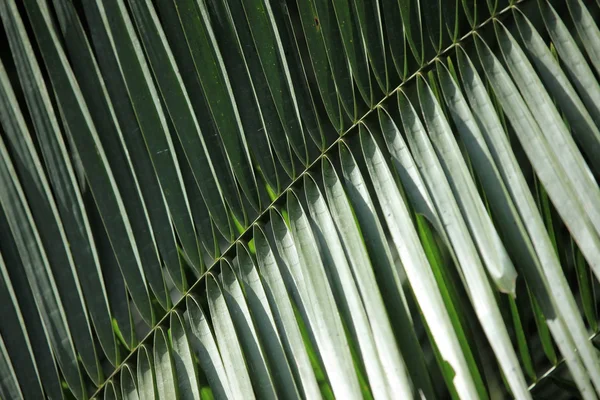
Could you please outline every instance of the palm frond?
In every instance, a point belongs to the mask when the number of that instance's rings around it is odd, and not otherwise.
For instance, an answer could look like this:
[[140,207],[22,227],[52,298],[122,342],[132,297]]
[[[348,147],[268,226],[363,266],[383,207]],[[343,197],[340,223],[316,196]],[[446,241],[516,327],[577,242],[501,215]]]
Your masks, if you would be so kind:
[[0,399],[50,399],[353,398],[532,398],[540,396],[595,398],[600,396],[600,358],[593,342],[598,331],[597,297],[600,274],[600,61],[599,4],[577,0],[296,0],[5,0],[0,3],[2,34],[0,53],[0,351]]

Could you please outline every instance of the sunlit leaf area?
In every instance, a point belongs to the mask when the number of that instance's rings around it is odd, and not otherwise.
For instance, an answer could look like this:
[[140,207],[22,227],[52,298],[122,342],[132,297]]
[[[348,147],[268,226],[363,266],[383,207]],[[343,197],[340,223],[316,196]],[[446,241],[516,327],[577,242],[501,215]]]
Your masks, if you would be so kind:
[[485,399],[595,399],[600,398],[599,305],[600,251],[600,0],[0,0],[0,399],[198,400],[211,399]]

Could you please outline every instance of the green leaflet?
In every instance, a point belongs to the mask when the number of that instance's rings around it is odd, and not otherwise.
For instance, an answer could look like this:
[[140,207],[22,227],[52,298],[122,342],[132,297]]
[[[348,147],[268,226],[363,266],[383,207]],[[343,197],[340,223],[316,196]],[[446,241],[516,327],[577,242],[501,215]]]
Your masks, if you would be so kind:
[[[145,319],[150,323],[153,317],[148,294],[139,262],[139,255],[132,236],[129,221],[124,211],[122,202],[115,186],[111,171],[106,162],[97,136],[85,108],[69,67],[60,48],[54,44],[47,47],[46,62],[53,66],[54,84],[60,88],[61,98],[65,103],[60,111],[69,111],[67,118],[86,134],[76,135],[78,152],[87,167],[88,171],[97,171],[89,177],[90,187],[105,219],[112,222],[106,225],[110,233],[111,242],[114,246],[135,301]],[[73,185],[75,179],[69,163],[65,147],[50,100],[37,63],[33,59],[33,53],[28,40],[16,42],[17,36],[10,35],[14,38],[15,53],[19,55],[15,60],[18,65],[24,65],[19,70],[22,74],[22,79],[32,80],[36,85],[27,85],[26,97],[30,111],[33,115],[36,132],[41,145],[44,161],[54,177],[54,186]],[[13,27],[11,32],[24,39],[24,28],[14,18],[9,26]],[[77,104],[71,108],[65,105],[73,101]],[[47,28],[47,19],[38,29]],[[8,10],[4,9],[3,18],[8,18]],[[42,31],[39,36],[48,40]],[[49,36],[54,33],[50,31],[45,31]]]
[[2,377],[0,380],[0,397],[8,399],[23,399],[23,394],[20,389],[16,374],[2,337],[0,337],[0,373]]
[[517,343],[524,371],[528,376],[528,378],[534,381],[537,379],[526,336],[521,317],[517,304],[516,299],[512,298],[509,298],[510,308],[514,327],[517,338]]
[[[94,235],[100,258],[100,264],[103,265],[103,275],[105,279],[105,285],[111,311],[113,331],[120,342],[129,350],[134,348],[137,344],[136,330],[134,324],[132,314],[134,306],[129,300],[129,294],[126,284],[122,278],[122,274],[117,260],[112,249],[108,236],[105,229],[99,229],[99,231]],[[101,218],[97,209],[92,209],[90,220],[91,224],[99,224],[96,226],[101,226]]]
[[436,54],[442,50],[442,44],[444,29],[443,30],[444,18],[443,12],[445,11],[442,5],[444,3],[448,3],[448,1],[440,0],[426,0],[420,2],[421,10],[425,20],[425,25],[430,42],[431,43]]
[[291,146],[303,165],[308,164],[308,157],[303,126],[300,116],[294,86],[291,80],[290,72],[282,45],[283,33],[279,33],[275,25],[274,14],[270,1],[258,0],[241,0],[256,47],[269,87],[277,111]]
[[240,339],[240,343],[249,367],[249,371],[252,371],[251,378],[254,390],[258,398],[275,399],[277,396],[273,382],[272,375],[267,359],[258,335],[238,279],[231,265],[228,261],[224,260],[220,263],[223,294],[234,325]]
[[[21,389],[17,389],[20,396],[35,397],[43,397],[43,392],[42,383],[35,360],[30,340],[17,298],[2,256],[0,254],[0,304],[4,304],[0,309],[0,316],[4,326],[10,328],[0,328],[0,340],[2,340],[2,356],[5,360],[2,376],[6,376],[7,382],[7,388],[16,395],[4,394],[5,398],[16,398],[17,391],[10,387],[13,379],[16,383],[17,377],[12,378],[13,368],[19,371],[21,379]],[[16,358],[15,349],[25,349],[20,352],[20,356]],[[12,351],[13,356],[9,355]]]
[[9,156],[3,142],[0,141],[0,157],[3,161],[0,165],[0,182],[4,190],[0,192],[0,204],[4,211],[27,277],[27,282],[31,288],[38,309],[44,325],[48,339],[57,358],[62,371],[73,392],[78,399],[87,398],[82,375],[77,364],[76,355],[72,337],[69,333],[66,316],[47,257],[20,184],[15,180],[16,174],[10,162]]
[[[107,54],[96,62],[93,56],[92,50],[78,15],[73,4],[65,0],[53,0],[61,31],[65,37],[67,53],[73,58],[73,71],[79,82],[83,96],[90,105],[89,110],[94,123],[104,134],[99,137],[106,148],[110,163],[116,166],[131,165],[133,177],[129,177],[127,173],[120,174],[116,177],[119,188],[129,194],[135,189],[141,192],[158,248],[176,285],[181,286],[181,266],[177,254],[174,232],[166,208],[162,193],[142,137],[138,132],[139,127],[131,105],[122,99],[128,99],[125,86],[120,79],[107,79],[111,74],[106,71],[118,69],[114,54]],[[136,200],[139,195],[133,193],[128,203],[129,207],[140,207]],[[152,245],[147,250],[151,256]],[[143,209],[133,211],[139,214]],[[164,303],[165,299],[162,295],[160,299]],[[132,186],[131,179],[137,182]],[[102,70],[107,75],[101,76]]]
[[[205,262],[202,258],[205,250],[214,259],[219,253],[218,244],[219,238],[218,234],[219,230],[214,228],[215,223],[212,218],[209,210],[194,177],[191,167],[188,165],[180,165],[183,181],[190,205],[193,220],[198,234],[198,238],[202,245],[204,251],[200,247],[201,265],[191,265],[194,273],[198,278],[204,272]],[[174,142],[175,151],[179,158],[184,160],[185,156],[183,148],[180,142]],[[186,284],[185,279],[185,268],[179,271],[183,274],[181,278],[181,284]],[[187,261],[181,265],[190,265],[184,256],[179,258]],[[179,254],[185,256],[180,252]]]
[[[11,107],[6,107],[0,118],[4,126],[11,131],[10,139],[17,154],[15,166],[22,175],[31,177],[23,181],[23,190],[25,195],[29,197],[29,206],[38,227],[41,242],[45,247],[49,265],[54,276],[61,301],[65,306],[67,321],[74,334],[74,343],[81,355],[86,369],[95,383],[100,384],[103,379],[92,338],[91,325],[83,301],[83,297],[78,279],[78,273],[83,271],[76,269],[64,228],[39,159],[19,110],[10,111]],[[92,273],[89,281],[84,282],[99,285],[100,293],[93,291],[100,297],[99,302],[104,309],[99,311],[106,313],[103,317],[106,325],[98,327],[104,332],[103,338],[111,343],[113,348],[111,355],[116,358],[115,341],[112,335],[106,302],[101,281]],[[0,79],[2,79],[2,103],[7,104],[6,97],[15,99],[4,70],[0,63]]]
[[314,101],[318,92],[314,75],[305,59],[308,58],[305,39],[302,35],[301,25],[292,15],[298,12],[294,4],[280,3],[279,7],[273,8],[275,25],[283,27],[279,31],[283,48],[289,48],[292,55],[288,61],[288,65],[297,100],[302,123],[316,146],[312,146],[312,142],[307,142],[308,161],[313,159],[338,137],[336,133],[327,122],[326,112],[320,104]]
[[[298,390],[307,398],[320,398],[320,391],[305,348],[300,330],[295,317],[293,307],[287,292],[279,266],[263,230],[256,224],[253,229],[253,235],[255,242],[257,260],[261,281],[254,280],[258,277],[254,265],[249,271],[241,265],[242,276],[245,281],[245,285],[250,287],[247,291],[250,300],[253,292],[259,293],[262,288],[265,298],[258,297],[261,301],[261,306],[272,314],[268,321],[270,325],[275,325],[286,354],[289,367],[293,374]],[[268,300],[268,305],[263,303]],[[251,307],[254,302],[250,302]]]
[[252,314],[257,333],[262,339],[265,354],[268,359],[274,385],[280,397],[292,399],[300,397],[281,341],[269,303],[256,266],[246,246],[238,242],[236,251],[240,277],[243,284],[246,299],[249,310]]
[[137,388],[137,384],[133,369],[130,365],[126,363],[122,366],[120,375],[121,391],[121,396],[123,400],[140,400]]
[[[549,322],[552,334],[557,342],[571,341],[570,336],[574,337],[577,346],[588,347],[583,321],[578,317],[573,297],[529,190],[515,158],[500,122],[491,108],[491,102],[484,90],[480,79],[470,61],[461,49],[458,56],[460,72],[473,113],[469,111],[462,95],[457,90],[445,66],[437,66],[445,96],[452,100],[448,102],[459,131],[467,146],[489,197],[492,208],[498,215],[500,230],[505,232],[504,236],[507,248],[515,260],[521,260],[523,274],[536,298],[541,305],[548,320],[553,320],[557,309],[562,316],[558,319],[565,321],[570,328],[570,332],[566,331],[564,322],[558,321]],[[578,357],[566,356],[568,361],[579,365]],[[513,201],[502,202],[510,193]],[[501,175],[504,183],[497,182]],[[581,350],[588,354],[594,354],[588,350]],[[543,341],[545,347],[548,347],[547,341]],[[522,219],[517,217],[517,209]],[[506,189],[500,190],[506,184]]]
[[[404,93],[398,95],[399,105],[409,144],[415,158],[416,163],[426,182],[456,255],[466,288],[472,304],[513,392],[517,397],[530,398],[524,378],[504,324],[496,301],[474,244],[468,232],[465,221],[460,217],[460,211],[455,199],[450,196],[451,190],[450,185],[445,176],[443,168],[434,150],[421,125],[420,120]],[[514,282],[511,287],[514,291]]]
[[179,387],[173,357],[173,349],[167,333],[162,327],[157,327],[154,332],[154,338],[153,345],[154,355],[153,353],[156,381],[157,391],[159,399],[172,399],[179,398]]
[[[97,130],[109,164],[114,171],[120,171],[113,175],[131,223],[133,235],[136,241],[140,255],[140,260],[149,284],[163,308],[167,308],[169,301],[166,291],[161,269],[157,248],[146,206],[143,201],[139,184],[133,171],[133,165],[124,145],[122,131],[119,129],[114,111],[98,68],[73,5],[60,0],[53,2],[59,16],[59,22],[63,33],[73,25],[75,32],[67,37],[67,54],[78,54],[73,65],[73,73],[80,86],[81,94],[88,105],[90,116]],[[81,251],[86,249],[85,241],[78,235],[71,234],[73,246],[74,251]],[[69,125],[65,123],[65,130],[69,130]],[[91,262],[87,260],[78,263]],[[83,226],[83,221],[78,223]],[[64,119],[66,115],[61,115]]]
[[[294,176],[289,144],[281,125],[266,83],[257,53],[252,42],[252,37],[244,15],[243,8],[237,3],[229,4],[221,0],[210,0],[208,8],[216,39],[222,49],[229,49],[222,53],[224,65],[228,71],[233,95],[238,103],[246,105],[238,109],[244,129],[253,138],[247,142],[252,155],[259,165],[261,174],[270,185],[280,191],[280,175],[282,166],[289,176]],[[282,164],[278,164],[271,149],[272,145]]]
[[193,264],[200,265],[196,236],[189,209],[189,205],[182,186],[182,179],[175,153],[163,110],[159,103],[158,94],[151,77],[149,67],[143,57],[139,40],[134,33],[132,23],[122,0],[113,0],[105,4],[97,1],[85,7],[86,15],[89,24],[99,31],[96,35],[107,37],[106,43],[97,45],[108,45],[116,55],[120,68],[120,77],[116,75],[115,79],[123,79],[133,108],[138,120],[140,130],[162,189],[172,220],[185,252]]
[[222,290],[214,276],[209,273],[206,284],[207,288],[208,303],[217,343],[229,384],[229,389],[231,392],[231,397],[235,399],[243,399],[254,398],[254,392],[240,343],[238,339],[232,318]]
[[209,152],[203,136],[207,133],[202,132],[192,106],[168,43],[153,6],[149,0],[128,0],[131,5],[135,22],[141,34],[140,38],[144,46],[161,95],[175,132],[178,136],[185,154],[185,158],[178,162],[183,163],[189,163],[195,180],[206,200],[209,209],[217,225],[221,227],[227,227],[227,216],[224,209],[222,189],[215,177],[215,172],[209,156],[205,155]]
[[311,340],[317,349],[332,387],[335,397],[352,398],[359,396],[360,390],[339,313],[333,297],[317,246],[307,218],[295,194],[287,192],[287,207],[289,214],[290,230],[280,214],[272,208],[271,215],[271,222],[276,245],[283,262],[280,266],[285,281],[289,282],[288,291],[292,292],[295,302],[298,306],[303,319],[309,327]]
[[[499,43],[503,51],[503,55],[507,61],[512,76],[519,85],[529,82],[522,92],[524,102],[532,109],[531,115],[539,128],[528,134],[542,133],[536,139],[545,145],[554,161],[553,165],[560,178],[555,180],[556,184],[562,181],[570,190],[573,195],[574,207],[580,207],[585,226],[592,230],[587,238],[583,239],[577,233],[572,232],[584,252],[588,254],[590,265],[594,265],[595,255],[586,252],[586,243],[599,241],[600,221],[600,192],[571,136],[567,131],[563,121],[547,93],[543,89],[540,81],[534,73],[532,67],[510,34],[505,27],[496,23],[495,27]],[[535,169],[552,199],[551,190],[544,178],[540,169]],[[562,204],[557,209],[562,216],[565,211]],[[578,229],[568,223],[570,229]],[[563,218],[570,221],[566,214]],[[582,232],[588,230],[582,227]],[[545,160],[540,157],[539,162]],[[597,203],[599,208],[595,209]]]
[[[459,63],[462,59],[461,74],[466,86],[470,102],[477,112],[480,121],[490,134],[485,137],[494,157],[497,161],[504,179],[508,182],[514,182],[509,186],[513,200],[517,204],[524,221],[528,221],[526,227],[539,258],[541,266],[549,266],[543,270],[550,282],[557,282],[549,288],[564,288],[564,278],[555,253],[529,190],[523,176],[516,172],[518,167],[517,161],[512,152],[505,151],[509,144],[496,114],[492,112],[491,101],[485,92],[480,78],[475,72],[470,60],[460,51],[459,56]],[[524,108],[515,107],[515,103],[521,98],[506,97],[509,81],[496,59],[491,57],[481,46],[479,49],[483,63],[493,75],[494,79],[490,80],[503,107],[518,133],[527,133],[525,126],[533,126],[528,115],[523,113]],[[573,319],[568,323],[560,321],[548,322],[549,327],[558,338],[557,342],[560,348],[565,349],[569,342],[573,341],[570,334],[563,333],[567,326],[574,329],[570,332],[576,334],[578,346],[589,346],[587,339],[581,341],[585,336],[577,319]],[[581,368],[577,355],[564,353],[581,389],[590,390],[587,372]],[[561,312],[564,318],[574,317],[571,301],[563,301],[573,297],[564,292],[554,292],[557,301],[554,306],[569,306],[570,310]],[[532,151],[544,151],[544,146],[527,146]],[[550,170],[539,165],[541,173],[545,176]],[[587,364],[591,367],[596,363],[590,360]],[[563,191],[557,191],[555,195],[560,195]],[[586,350],[583,354],[594,354]]]
[[399,5],[404,30],[407,41],[412,52],[419,65],[423,65],[425,62],[422,19],[420,4],[422,0],[413,1],[409,0],[397,0]]
[[418,77],[419,97],[431,141],[436,150],[441,164],[465,220],[484,263],[488,273],[500,291],[514,296],[517,274],[511,261],[504,247],[473,181],[454,135],[441,109],[430,88],[423,79]]
[[[594,249],[598,248],[594,243],[598,241],[597,236],[582,212],[577,213],[581,206],[573,191],[572,183],[567,182],[564,170],[558,163],[554,154],[550,152],[549,145],[530,113],[526,112],[527,108],[521,97],[514,95],[516,88],[506,73],[481,39],[476,39],[481,60],[485,67],[486,74],[494,78],[490,80],[494,87],[506,113],[511,121],[520,140],[541,181],[556,205],[561,216],[575,237],[579,238],[578,242],[584,253],[589,253],[588,257],[592,260],[599,256]],[[509,94],[509,89],[514,89],[513,94]],[[557,166],[552,169],[548,166]]]
[[573,240],[571,240],[571,248],[573,256],[573,261],[577,271],[577,280],[580,290],[580,297],[585,317],[588,324],[594,332],[598,330],[596,313],[595,296],[593,285],[593,275],[589,267],[585,261],[582,254],[576,246]]
[[[404,81],[407,75],[408,63],[407,57],[409,56],[408,52],[406,35],[404,33],[404,28],[402,24],[402,18],[399,6],[399,1],[382,1],[381,3],[383,19],[385,23],[388,45],[390,54],[397,73],[401,80]],[[394,73],[388,69],[388,77]]]
[[478,397],[476,388],[461,350],[460,346],[433,275],[430,268],[405,204],[388,167],[380,151],[367,128],[361,124],[360,133],[362,152],[376,191],[379,204],[384,214],[386,222],[405,269],[409,281],[418,299],[420,308],[431,331],[435,332],[439,330],[447,334],[436,337],[436,344],[441,354],[455,374],[453,382],[459,395],[474,398]]
[[359,291],[372,334],[375,350],[374,354],[378,355],[381,367],[384,372],[384,383],[390,396],[395,396],[403,393],[410,398],[412,394],[412,387],[408,374],[408,370],[396,344],[392,330],[381,294],[378,287],[373,269],[370,262],[364,240],[341,182],[331,163],[328,159],[324,159],[322,164],[323,180],[332,218],[337,228],[351,268],[353,276]]
[[597,42],[600,37],[600,32],[594,19],[587,8],[581,0],[575,0],[577,1],[567,2],[569,12],[575,24],[576,30],[582,40],[582,43],[589,57],[592,64],[595,68],[597,72],[600,72],[600,63],[599,59],[600,51],[600,43]]
[[[187,162],[191,171],[192,165],[202,166],[203,170],[215,169],[213,175],[195,173],[194,178],[202,179],[196,183],[204,199],[212,207],[216,226],[227,240],[233,240],[234,230],[233,223],[227,214],[229,209],[239,220],[244,220],[244,211],[241,202],[240,192],[235,186],[235,179],[216,125],[212,120],[212,115],[198,75],[193,55],[190,50],[188,39],[193,41],[194,36],[184,30],[184,26],[179,16],[179,12],[187,13],[189,18],[196,16],[197,11],[193,8],[189,11],[190,4],[181,2],[177,8],[174,3],[165,1],[157,3],[159,15],[164,22],[163,27],[185,86],[187,94],[195,112],[198,123],[202,123],[202,133],[198,138],[204,152],[195,151],[196,156]],[[215,180],[214,176],[219,176],[219,183]]]
[[390,92],[389,80],[387,66],[385,44],[383,34],[383,26],[382,22],[383,16],[381,12],[381,2],[377,0],[353,0],[354,10],[358,18],[358,24],[365,48],[371,69],[382,92],[386,94]]
[[[515,17],[521,38],[524,42],[525,47],[536,65],[545,87],[555,100],[567,119],[574,137],[581,145],[588,158],[590,166],[596,175],[600,174],[600,162],[595,155],[600,153],[600,132],[589,113],[565,74],[562,70],[560,65],[555,59],[539,34],[529,20],[520,11],[514,11]],[[594,86],[590,85],[592,91]]]
[[363,99],[370,109],[375,103],[375,98],[369,72],[369,66],[366,51],[359,30],[358,18],[350,12],[352,9],[351,0],[332,0],[333,6],[346,58],[350,66],[354,80]]
[[311,65],[314,73],[321,99],[325,108],[326,112],[335,128],[339,131],[343,131],[343,118],[336,90],[336,83],[332,66],[328,58],[327,48],[324,41],[321,31],[321,22],[316,15],[315,0],[309,0],[307,1],[297,1],[298,9],[305,40],[310,54]]
[[600,102],[600,86],[584,56],[578,47],[574,38],[567,27],[550,4],[542,1],[538,2],[545,25],[546,29],[549,34],[562,62],[561,66],[568,73],[572,83],[576,87],[580,97],[597,126],[600,124],[600,109],[598,105]]
[[218,349],[212,332],[205,315],[201,308],[197,298],[189,294],[186,299],[186,324],[189,328],[189,338],[190,344],[207,378],[213,393],[217,399],[223,399],[232,398],[226,371]]
[[[92,239],[89,224],[84,211],[82,201],[76,190],[65,188],[64,196],[59,197],[58,207],[62,213],[61,217],[69,242],[74,245],[70,249],[73,256],[73,261],[78,270],[78,276],[84,293],[88,298],[87,305],[102,347],[110,361],[116,365],[118,358],[118,354],[111,326],[109,310],[96,249],[91,243]],[[13,103],[12,107],[3,107],[4,112],[0,118],[7,134],[10,145],[21,160],[17,167],[23,167],[30,171],[31,180],[28,184],[44,190],[48,194],[50,190],[45,173],[41,171],[42,163],[34,147],[32,139],[28,132],[20,109],[14,105],[16,101],[15,95],[8,81],[4,67],[0,62],[0,79],[2,87],[1,95],[3,103]],[[94,266],[93,270],[81,268],[88,263]],[[37,213],[43,212],[44,206],[38,210],[31,210]],[[46,201],[52,204],[52,200],[49,196]],[[44,198],[40,196],[39,203],[44,202]],[[77,208],[73,208],[73,203],[77,203]],[[46,210],[46,215],[51,215],[50,211]],[[32,196],[31,200],[39,200]]]
[[198,381],[195,361],[193,355],[194,354],[189,342],[187,330],[182,314],[176,310],[170,314],[170,329],[173,351],[173,360],[177,377],[178,389],[180,398],[186,400],[200,400],[200,387]]
[[[550,324],[546,324],[546,322],[539,305],[535,298],[531,294],[531,290],[528,289],[529,296],[534,315],[535,322],[545,355],[550,362],[555,366],[557,363],[557,355],[553,344],[552,339],[548,325],[554,326]],[[566,358],[568,366],[573,360],[577,364],[577,368],[569,367],[571,371],[575,371],[577,369],[583,370],[581,361],[573,356],[572,359]],[[562,323],[562,329],[566,331]]]
[[112,380],[110,380],[106,382],[104,392],[104,400],[119,400],[121,397],[120,391],[117,390]]
[[400,276],[406,275],[403,270],[398,271],[394,263],[388,243],[362,176],[351,153],[345,144],[340,144],[339,149],[346,194],[350,203],[351,211],[359,229],[359,234],[363,236],[366,249],[374,270],[379,287],[389,315],[393,329],[397,338],[401,338],[399,345],[416,391],[421,390],[427,398],[434,398],[433,389],[420,346],[414,330],[413,323],[404,293]]
[[[357,288],[357,284],[353,279],[349,264],[326,203],[313,178],[309,175],[305,175],[304,184],[305,194],[311,219],[314,223],[313,231],[322,257],[324,267],[331,286],[332,292],[338,303],[340,314],[350,333],[350,339],[356,344],[374,397],[385,396],[389,395],[389,390],[379,357],[371,356],[377,354],[372,333],[364,306]],[[401,393],[410,397],[410,389],[407,384],[405,375]]]
[[[15,357],[15,362],[20,361],[18,365],[19,379],[23,382],[29,383],[30,379],[40,379],[40,389],[44,389],[48,396],[54,399],[62,399],[63,395],[56,360],[52,355],[49,338],[44,330],[41,318],[38,313],[34,298],[27,282],[27,277],[15,242],[10,232],[10,228],[4,212],[0,212],[0,250],[7,265],[12,265],[10,276],[7,269],[2,268],[1,280],[12,283],[14,300],[5,299],[1,304],[5,305],[1,309],[3,321],[16,322],[16,324],[3,323],[0,327],[0,334],[6,338],[6,344],[10,346],[13,340],[25,339],[29,337],[32,353],[32,363],[38,367],[39,378],[31,375],[26,378],[22,376],[22,372],[31,372],[31,368],[21,367],[22,363],[26,361],[26,357]],[[25,335],[6,334],[4,330],[6,326],[14,327],[21,326]],[[35,391],[36,385],[32,383],[23,389],[26,396],[30,390]],[[10,303],[17,303],[18,307],[13,305],[16,315],[10,316]],[[11,291],[7,285],[8,293],[3,289],[1,293],[4,298]],[[14,321],[14,317],[22,319],[21,323]],[[7,349],[11,353],[15,350],[11,347]]]
[[[206,100],[218,132],[224,147],[228,167],[233,171],[247,198],[255,208],[260,206],[256,184],[256,178],[250,163],[250,155],[248,151],[247,138],[242,126],[236,101],[233,96],[230,82],[210,22],[207,8],[204,0],[195,4],[186,2],[177,6],[179,17],[192,58],[195,64],[196,72],[206,96]],[[228,182],[226,199],[231,203],[235,204],[235,188]],[[239,210],[238,206],[230,205],[234,211]],[[243,216],[237,215],[238,220],[246,220]]]
[[[358,101],[362,101],[356,95],[353,85],[352,76],[349,64],[345,59],[344,54],[340,49],[343,45],[332,2],[327,0],[314,0],[314,4],[310,11],[302,12],[304,30],[313,29],[320,33],[322,38],[331,68],[337,94],[340,102],[345,112],[352,121],[356,121],[360,117]],[[297,0],[298,7],[302,10],[306,6],[312,3]],[[306,21],[309,17],[312,12],[312,23],[310,20]]]
[[156,388],[153,357],[152,352],[147,346],[142,344],[138,349],[137,366],[137,380],[140,397],[144,399],[153,400],[156,398]]
[[[426,217],[430,223],[435,226],[439,233],[444,235],[444,230],[442,227],[440,219],[424,181],[419,171],[407,144],[396,124],[386,109],[379,107],[378,112],[380,127],[395,170],[402,182],[403,188],[410,200],[416,212]],[[448,242],[447,236],[443,238]]]

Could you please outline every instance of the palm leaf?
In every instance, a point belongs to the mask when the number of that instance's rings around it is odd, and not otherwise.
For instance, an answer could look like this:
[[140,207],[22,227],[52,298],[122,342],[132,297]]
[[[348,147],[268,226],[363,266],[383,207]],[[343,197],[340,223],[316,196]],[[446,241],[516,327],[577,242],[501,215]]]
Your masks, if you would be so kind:
[[531,398],[538,396],[597,398],[600,394],[600,359],[594,345],[600,272],[600,61],[600,4],[578,0],[253,0],[4,0],[0,12],[0,248],[0,398],[200,399],[205,398]]

